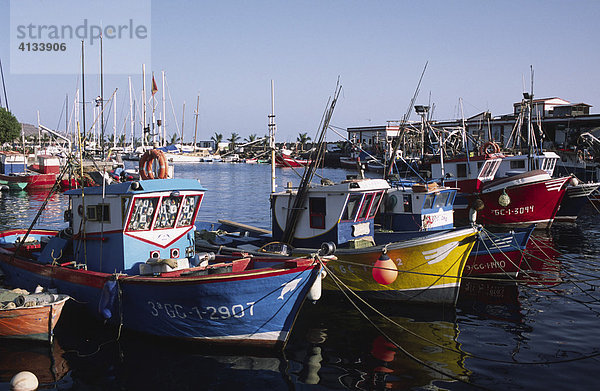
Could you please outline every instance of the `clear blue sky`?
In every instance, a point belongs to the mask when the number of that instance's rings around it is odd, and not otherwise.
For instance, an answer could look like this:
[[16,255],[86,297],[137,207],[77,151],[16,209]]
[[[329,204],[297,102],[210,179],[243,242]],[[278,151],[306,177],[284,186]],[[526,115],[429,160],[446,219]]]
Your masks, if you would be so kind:
[[[439,119],[457,118],[460,114],[458,102],[462,97],[466,118],[487,109],[494,115],[507,114],[521,97],[524,79],[529,86],[529,66],[534,65],[536,98],[558,96],[573,102],[583,102],[593,105],[592,112],[600,111],[599,39],[600,1],[399,1],[308,0],[304,1],[174,1],[152,1],[151,37],[152,63],[148,73],[155,71],[160,89],[160,71],[165,70],[178,121],[181,122],[182,104],[186,101],[185,138],[191,140],[196,96],[200,94],[199,139],[209,139],[216,131],[228,138],[235,131],[243,137],[267,134],[267,115],[270,110],[270,79],[275,80],[277,141],[294,141],[299,132],[307,132],[313,139],[326,104],[339,75],[343,91],[332,120],[333,125],[343,127],[384,124],[388,120],[400,119],[404,115],[425,63],[429,62],[416,104],[436,103],[434,118]],[[36,124],[37,109],[44,124],[55,129],[67,94],[74,95],[79,75],[18,75],[10,73],[9,36],[9,1],[0,2],[0,56],[3,62],[10,107],[20,121]],[[128,75],[105,76],[105,94],[119,87],[118,122],[124,121]],[[86,98],[99,95],[98,76],[90,74],[86,79]],[[132,75],[137,94],[141,89],[140,75]],[[167,102],[168,122],[173,124],[171,109]],[[85,67],[91,69],[98,66],[90,60]],[[328,140],[340,138],[330,132]]]

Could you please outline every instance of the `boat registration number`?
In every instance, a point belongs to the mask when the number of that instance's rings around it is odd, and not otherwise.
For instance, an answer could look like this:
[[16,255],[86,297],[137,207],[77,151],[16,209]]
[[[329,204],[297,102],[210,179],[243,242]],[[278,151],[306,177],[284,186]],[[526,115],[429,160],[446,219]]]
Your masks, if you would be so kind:
[[501,209],[491,209],[491,213],[497,216],[503,216],[520,215],[524,214],[533,213],[534,209],[534,205],[528,205],[530,206]]
[[195,306],[190,308],[187,308],[178,304],[171,304],[148,301],[151,315],[158,317],[162,314],[172,318],[177,318],[182,319],[191,318],[208,319],[215,320],[232,318],[241,318],[247,315],[250,316],[254,316],[254,306],[255,302],[246,303],[246,305],[238,304],[231,306],[225,306],[213,307],[215,306],[199,307]]

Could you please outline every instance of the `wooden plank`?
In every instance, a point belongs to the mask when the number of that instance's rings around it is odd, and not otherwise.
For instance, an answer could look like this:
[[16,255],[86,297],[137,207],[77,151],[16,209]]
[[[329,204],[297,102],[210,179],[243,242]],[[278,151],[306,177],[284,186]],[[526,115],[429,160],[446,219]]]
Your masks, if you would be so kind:
[[221,219],[217,221],[222,224],[228,225],[244,230],[251,232],[254,232],[260,234],[272,235],[271,231],[256,227],[236,222],[228,220]]

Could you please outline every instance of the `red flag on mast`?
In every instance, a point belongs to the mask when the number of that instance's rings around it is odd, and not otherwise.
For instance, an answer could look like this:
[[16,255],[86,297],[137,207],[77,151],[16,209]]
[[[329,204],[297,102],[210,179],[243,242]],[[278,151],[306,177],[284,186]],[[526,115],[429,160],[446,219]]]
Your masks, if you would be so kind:
[[158,90],[157,85],[153,74],[152,79],[152,87],[151,92],[153,97],[154,95]]

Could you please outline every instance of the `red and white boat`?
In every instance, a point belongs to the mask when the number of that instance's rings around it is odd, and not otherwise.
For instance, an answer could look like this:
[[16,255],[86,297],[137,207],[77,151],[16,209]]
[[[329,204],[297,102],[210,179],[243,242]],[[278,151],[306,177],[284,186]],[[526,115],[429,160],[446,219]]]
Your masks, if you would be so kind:
[[303,159],[292,156],[292,150],[282,149],[276,153],[275,163],[276,161],[276,167],[303,167],[309,165],[312,161],[308,159]]
[[545,171],[541,170],[528,171],[505,178],[494,179],[505,156],[499,153],[492,153],[466,158],[455,159],[444,162],[444,168],[440,162],[431,164],[433,177],[443,178],[449,175],[450,179],[444,181],[444,185],[460,188],[459,193],[455,202],[456,221],[469,221],[469,214],[477,210],[476,219],[479,224],[498,226],[526,226],[536,223],[538,228],[549,227],[552,223],[565,194],[566,188],[571,177],[553,178]]
[[26,169],[26,165],[25,156],[16,152],[2,152],[0,155],[0,181],[6,182],[9,187],[30,190],[40,190],[52,188],[56,180],[56,176],[60,171],[60,161],[58,157],[47,155],[38,155],[38,164],[32,166]]

